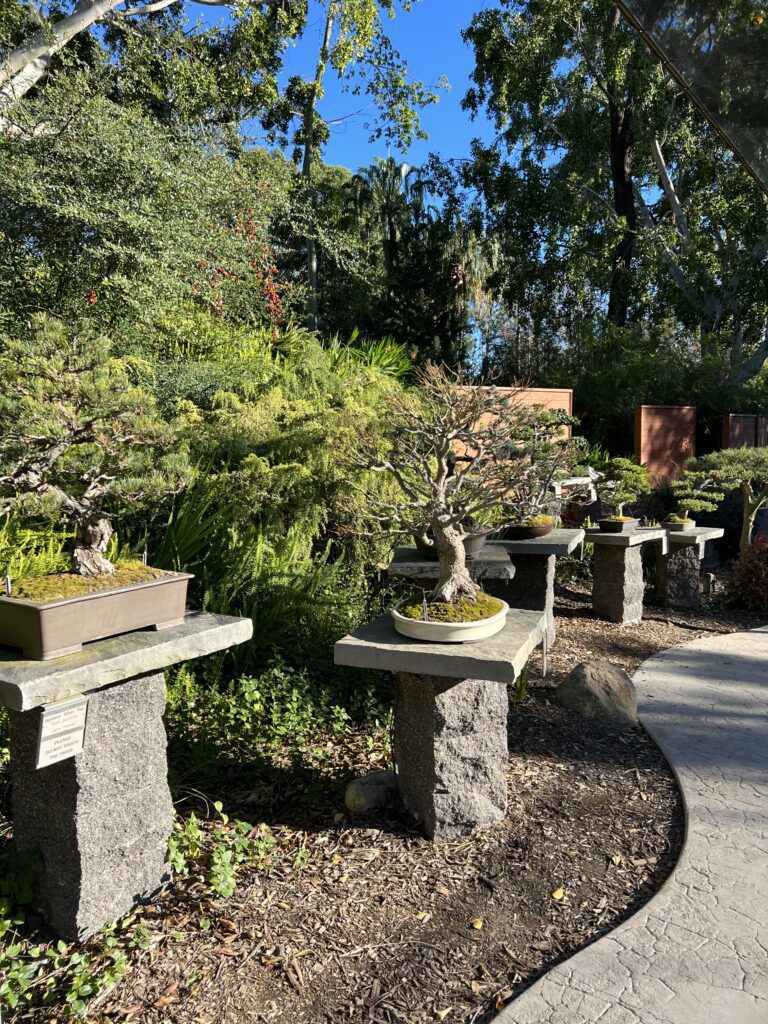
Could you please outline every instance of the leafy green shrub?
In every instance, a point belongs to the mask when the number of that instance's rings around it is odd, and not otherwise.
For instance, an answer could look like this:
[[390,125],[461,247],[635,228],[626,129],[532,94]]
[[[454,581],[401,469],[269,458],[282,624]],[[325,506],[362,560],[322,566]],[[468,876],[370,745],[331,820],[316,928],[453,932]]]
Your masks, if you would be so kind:
[[729,601],[755,612],[768,612],[768,538],[759,535],[746,550],[741,553],[727,582],[726,591]]
[[218,801],[213,805],[219,819],[213,824],[203,821],[193,812],[186,817],[176,817],[169,841],[169,862],[176,875],[187,876],[194,874],[201,876],[213,893],[222,898],[230,897],[236,889],[238,868],[247,864],[249,868],[262,869],[268,867],[276,841],[266,825],[255,827],[241,820],[231,821],[223,811],[223,805]]

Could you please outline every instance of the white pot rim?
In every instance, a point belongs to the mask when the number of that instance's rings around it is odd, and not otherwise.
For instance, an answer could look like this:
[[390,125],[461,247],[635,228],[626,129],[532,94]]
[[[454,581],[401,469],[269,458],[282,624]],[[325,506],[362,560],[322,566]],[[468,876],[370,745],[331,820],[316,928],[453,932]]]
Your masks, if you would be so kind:
[[509,610],[509,604],[497,597],[502,606],[499,611],[486,618],[470,622],[457,623],[416,620],[402,615],[398,610],[399,605],[391,609],[391,613],[395,628],[401,635],[429,641],[459,642],[483,639],[493,635],[504,627]]

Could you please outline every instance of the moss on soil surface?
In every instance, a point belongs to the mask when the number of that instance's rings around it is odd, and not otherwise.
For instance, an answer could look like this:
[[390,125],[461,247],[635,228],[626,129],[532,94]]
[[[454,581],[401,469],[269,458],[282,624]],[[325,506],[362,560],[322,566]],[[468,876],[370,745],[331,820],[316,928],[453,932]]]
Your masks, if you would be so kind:
[[666,517],[665,522],[675,524],[684,524],[693,523],[694,520],[674,514],[671,514]]
[[554,521],[552,516],[542,514],[518,520],[512,522],[511,525],[515,526],[536,527],[553,525]]
[[637,517],[627,516],[606,516],[602,517],[604,521],[615,522],[629,522],[633,521]]
[[110,590],[159,579],[173,575],[169,572],[144,565],[141,561],[123,560],[117,562],[115,572],[94,577],[85,577],[72,573],[64,573],[14,581],[12,597],[42,603],[69,598],[83,596],[96,592]]
[[[435,622],[458,623],[475,622],[489,618],[502,610],[503,605],[500,600],[481,591],[474,600],[464,598],[454,604],[449,604],[442,602],[428,602],[429,621]],[[405,617],[416,620],[423,620],[423,600],[420,598],[407,601],[397,610]]]

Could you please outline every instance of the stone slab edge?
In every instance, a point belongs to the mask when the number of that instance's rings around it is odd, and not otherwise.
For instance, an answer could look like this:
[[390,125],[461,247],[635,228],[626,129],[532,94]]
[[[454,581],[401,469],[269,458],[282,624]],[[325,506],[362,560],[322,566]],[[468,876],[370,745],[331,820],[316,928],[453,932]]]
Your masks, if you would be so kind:
[[702,527],[687,531],[674,531],[669,533],[669,540],[673,545],[688,546],[703,545],[708,541],[722,538],[725,532],[723,528],[706,528]]
[[669,535],[667,530],[662,528],[639,528],[632,532],[625,534],[611,534],[595,529],[586,530],[586,538],[588,542],[623,547],[630,547],[653,541],[666,541]]
[[[758,720],[744,730],[742,742],[758,751],[759,782],[754,782],[754,765],[744,770],[745,778],[738,777],[738,766],[723,762],[736,777],[725,787],[725,773],[714,767],[708,779],[698,763],[702,738],[685,738],[686,722],[672,740],[674,714],[682,705],[678,694],[663,691],[668,669],[689,657],[689,668],[701,653],[726,665],[730,682],[740,657],[757,658],[746,650],[752,637],[759,641],[758,659],[768,663],[768,626],[750,632],[700,640],[665,650],[644,662],[633,677],[638,689],[639,719],[661,749],[677,779],[685,813],[685,837],[679,860],[661,889],[629,919],[546,974],[494,1018],[494,1024],[679,1024],[729,1024],[764,1024],[768,1019],[768,972],[764,969],[768,924],[763,868],[756,854],[765,847],[768,831],[765,809],[766,765],[768,761]],[[722,746],[712,727],[717,714],[714,702],[702,711],[708,744]],[[728,723],[737,682],[723,700],[722,720]],[[760,701],[763,721],[768,711],[768,698],[762,693],[744,699],[751,705]],[[731,640],[731,648],[717,650],[723,640]],[[661,704],[657,727],[653,708]],[[749,887],[744,887],[744,872],[750,873]],[[762,822],[762,834],[754,834]]]
[[566,556],[572,553],[585,538],[585,531],[580,529],[564,529],[555,531],[540,538],[532,538],[525,540],[510,540],[494,541],[493,545],[503,547],[508,554],[544,556],[554,555],[558,557]]
[[382,615],[353,634],[344,637],[334,645],[334,664],[351,667],[462,679],[479,679],[513,684],[535,649],[542,642],[546,628],[546,616],[543,612],[511,609],[504,629],[486,640],[463,644],[432,644],[397,636],[389,614]]
[[188,614],[183,624],[159,631],[140,631],[89,644],[79,653],[47,662],[8,658],[0,661],[0,705],[16,711],[24,711],[142,674],[158,671],[179,662],[204,656],[247,641],[253,634],[253,624],[250,619],[196,612]]

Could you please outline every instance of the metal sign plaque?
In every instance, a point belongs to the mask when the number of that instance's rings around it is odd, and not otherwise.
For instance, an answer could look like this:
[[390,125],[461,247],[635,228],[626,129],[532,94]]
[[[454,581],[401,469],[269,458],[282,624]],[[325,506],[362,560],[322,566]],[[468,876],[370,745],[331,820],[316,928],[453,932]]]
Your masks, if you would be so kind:
[[83,749],[88,703],[88,696],[78,696],[44,707],[41,713],[36,768],[42,768],[74,756]]

